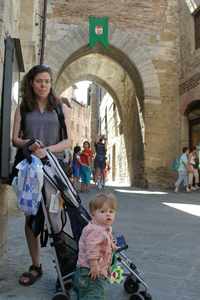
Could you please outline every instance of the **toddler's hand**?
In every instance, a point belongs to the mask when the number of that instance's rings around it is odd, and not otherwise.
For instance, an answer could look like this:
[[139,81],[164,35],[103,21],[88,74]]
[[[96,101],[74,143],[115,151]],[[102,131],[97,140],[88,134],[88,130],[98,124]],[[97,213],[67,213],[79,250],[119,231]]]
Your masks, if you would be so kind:
[[115,251],[119,248],[114,241],[112,244],[112,250]]
[[94,280],[99,277],[100,273],[99,266],[97,262],[98,261],[92,261],[90,264],[90,270],[89,275],[92,277],[90,278]]

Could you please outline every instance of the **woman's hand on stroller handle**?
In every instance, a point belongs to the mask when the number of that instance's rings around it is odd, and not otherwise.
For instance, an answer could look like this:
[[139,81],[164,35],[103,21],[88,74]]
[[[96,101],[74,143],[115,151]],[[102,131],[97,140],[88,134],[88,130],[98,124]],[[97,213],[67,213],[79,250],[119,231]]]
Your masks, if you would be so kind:
[[32,138],[23,146],[23,151],[24,155],[30,163],[31,161],[31,154],[33,154],[37,156],[38,158],[42,158],[46,156],[46,151],[43,144],[40,140]]
[[43,143],[39,140],[34,138],[30,138],[32,139],[28,140],[28,142],[26,142],[22,148],[30,151],[33,151],[31,150],[32,148],[33,147],[38,147],[36,148],[40,147],[44,147]]
[[42,146],[40,142],[41,141],[36,141],[31,145],[29,146],[29,150],[34,153],[36,151],[41,148],[42,148]]

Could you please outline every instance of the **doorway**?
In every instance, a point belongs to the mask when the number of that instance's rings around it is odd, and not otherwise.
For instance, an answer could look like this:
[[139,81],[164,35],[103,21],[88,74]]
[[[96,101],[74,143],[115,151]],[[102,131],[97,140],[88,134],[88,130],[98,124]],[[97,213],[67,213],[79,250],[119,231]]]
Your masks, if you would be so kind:
[[7,37],[5,40],[5,54],[4,59],[3,80],[2,87],[1,108],[0,115],[1,113],[0,132],[0,175],[1,179],[7,179],[9,176],[11,168],[11,161],[14,155],[13,154],[11,143],[11,135],[13,119],[13,115],[18,102],[18,91],[20,79],[20,72],[24,72],[24,67],[22,54],[20,40],[15,38]]
[[189,124],[189,148],[194,147],[198,145],[200,145],[200,100],[195,100],[197,101],[194,101],[189,104],[185,113],[187,115]]

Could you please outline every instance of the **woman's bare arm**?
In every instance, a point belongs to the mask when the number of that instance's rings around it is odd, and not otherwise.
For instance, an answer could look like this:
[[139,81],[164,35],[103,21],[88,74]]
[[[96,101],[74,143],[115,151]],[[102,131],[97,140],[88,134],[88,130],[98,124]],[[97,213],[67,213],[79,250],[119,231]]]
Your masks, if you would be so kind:
[[16,109],[14,119],[13,129],[12,136],[12,141],[13,145],[19,148],[23,147],[29,140],[30,139],[22,139],[21,134],[21,118],[20,107],[19,105]]

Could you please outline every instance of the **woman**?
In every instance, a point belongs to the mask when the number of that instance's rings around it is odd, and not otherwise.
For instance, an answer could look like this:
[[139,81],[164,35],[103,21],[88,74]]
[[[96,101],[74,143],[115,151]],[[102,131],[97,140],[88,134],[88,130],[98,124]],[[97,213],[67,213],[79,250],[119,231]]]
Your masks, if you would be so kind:
[[[199,163],[198,156],[196,151],[196,147],[192,147],[190,150],[189,154],[188,163],[188,175],[189,187],[191,190],[195,190],[199,189],[199,173],[198,169]],[[193,184],[194,182],[194,186]]]
[[[13,135],[12,137],[14,146],[21,148],[32,138],[38,139],[41,143],[33,145],[32,150],[34,154],[40,158],[44,158],[46,155],[46,150],[47,148],[59,158],[64,157],[64,151],[69,145],[69,138],[61,140],[60,131],[60,124],[57,113],[54,108],[58,105],[60,101],[54,94],[52,90],[52,73],[50,68],[46,65],[36,65],[25,75],[22,84],[22,102],[17,108],[15,114],[13,131]],[[40,262],[40,244],[39,235],[35,236],[30,226],[30,216],[25,216],[25,234],[32,262],[28,272],[22,274],[19,280],[19,283],[26,286],[33,284],[42,274],[42,268]],[[62,103],[62,107],[66,128],[69,122],[68,113],[68,107]]]
[[[104,185],[105,183],[105,179],[104,172],[106,165],[106,140],[104,136],[101,136],[98,141],[98,142],[95,143],[95,151],[96,153],[94,161],[95,177],[95,181],[99,189],[101,189]],[[102,184],[103,186],[101,186]]]
[[91,166],[93,157],[93,153],[90,147],[90,143],[88,141],[84,141],[83,144],[83,149],[80,155],[80,160],[81,164],[80,168],[81,184],[81,191],[84,192],[88,192],[90,188],[91,174]]
[[189,187],[188,186],[188,159],[189,151],[188,147],[183,147],[182,151],[182,155],[180,157],[178,171],[178,177],[175,183],[175,188],[174,192],[178,193],[180,185],[183,183],[183,184],[185,188],[186,192],[190,192],[191,191]]

